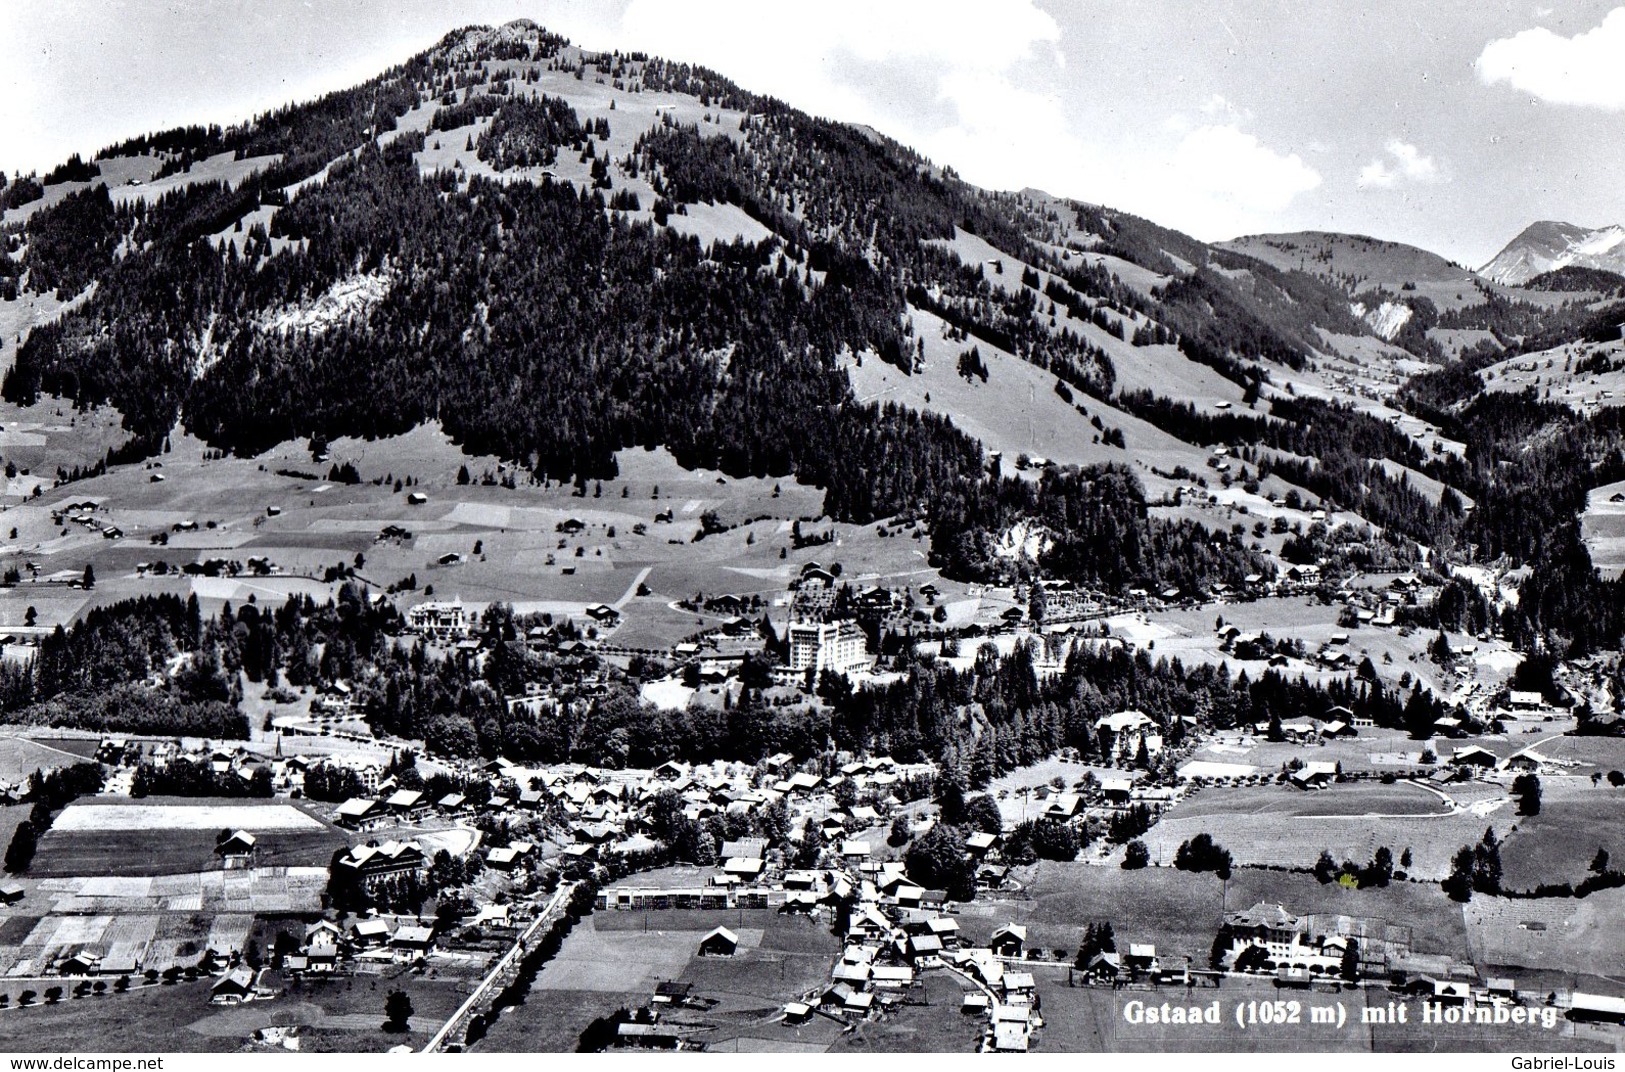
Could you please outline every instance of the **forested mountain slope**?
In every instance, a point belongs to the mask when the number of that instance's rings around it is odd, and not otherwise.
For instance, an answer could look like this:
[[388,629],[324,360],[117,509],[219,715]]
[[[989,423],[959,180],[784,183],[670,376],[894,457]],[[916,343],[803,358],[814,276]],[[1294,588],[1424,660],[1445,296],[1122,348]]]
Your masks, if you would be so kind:
[[[882,135],[809,116],[708,71],[633,53],[589,54],[530,24],[462,31],[366,84],[229,129],[191,127],[129,140],[46,180],[17,179],[4,190],[2,296],[50,292],[82,301],[26,337],[4,379],[4,398],[25,404],[45,394],[118,407],[132,438],[121,458],[157,451],[178,422],[218,449],[250,455],[289,439],[392,435],[434,419],[468,449],[514,460],[538,480],[584,482],[613,474],[617,449],[664,444],[684,464],[736,475],[791,476],[824,488],[826,514],[850,522],[906,514],[929,517],[934,562],[964,577],[1045,572],[1103,586],[1173,583],[1198,587],[1274,568],[1238,531],[1216,531],[1148,509],[1140,474],[1125,462],[1010,475],[944,414],[856,398],[842,363],[858,356],[913,374],[927,351],[915,325],[929,321],[976,376],[979,344],[1042,368],[1075,408],[1132,415],[1193,446],[1236,446],[1241,467],[1225,480],[1253,491],[1270,474],[1372,523],[1342,539],[1382,546],[1382,562],[1419,562],[1424,550],[1535,561],[1572,525],[1571,494],[1530,525],[1420,494],[1373,459],[1427,473],[1482,503],[1508,504],[1561,461],[1581,484],[1610,457],[1613,431],[1585,421],[1575,456],[1531,458],[1507,441],[1564,419],[1539,409],[1495,414],[1493,443],[1468,428],[1473,364],[1551,326],[1540,319],[1558,300],[1520,304],[1492,291],[1478,305],[1420,315],[1409,333],[1354,306],[1341,278],[1244,243],[1218,249],[1124,213],[1039,195],[983,192]],[[1393,423],[1334,400],[1294,395],[1330,338],[1394,341],[1428,362],[1445,360],[1426,330],[1439,325],[1501,334],[1403,396],[1416,411],[1456,429],[1467,456],[1431,453]],[[1235,385],[1239,400],[1197,404],[1155,388],[1192,377],[1144,373],[1184,366]],[[995,555],[999,536],[1020,520],[1049,535],[1030,561]]]

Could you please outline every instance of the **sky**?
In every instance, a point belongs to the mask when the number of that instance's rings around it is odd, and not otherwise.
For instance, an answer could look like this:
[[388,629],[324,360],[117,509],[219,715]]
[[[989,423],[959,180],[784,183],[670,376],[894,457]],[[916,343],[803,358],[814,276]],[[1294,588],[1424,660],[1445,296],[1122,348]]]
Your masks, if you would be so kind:
[[1625,9],[1614,0],[1546,0],[1546,4],[1492,0],[1362,0],[1357,4],[1279,0],[832,0],[797,4],[719,0],[0,0],[0,171],[45,170],[75,151],[88,155],[131,135],[191,122],[228,122],[366,79],[460,26],[526,17],[593,49],[643,50],[712,67],[750,90],[771,94],[813,114],[870,125],[989,189],[1033,188],[1131,211],[1210,241],[1251,233],[1314,229],[1360,233],[1420,245],[1474,268],[1535,220],[1556,219],[1592,227],[1625,222]]

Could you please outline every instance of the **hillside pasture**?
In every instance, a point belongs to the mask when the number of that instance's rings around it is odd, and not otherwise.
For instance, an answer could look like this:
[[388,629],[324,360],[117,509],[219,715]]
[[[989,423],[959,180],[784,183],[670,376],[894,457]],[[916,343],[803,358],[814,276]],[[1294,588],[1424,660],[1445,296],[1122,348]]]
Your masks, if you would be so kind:
[[[1311,868],[1324,848],[1338,861],[1368,862],[1378,847],[1387,846],[1397,860],[1406,846],[1413,852],[1412,877],[1440,880],[1448,873],[1450,859],[1461,845],[1476,843],[1490,825],[1502,836],[1515,819],[1505,800],[1450,810],[1377,815],[1358,811],[1324,811],[1329,805],[1283,801],[1281,810],[1248,811],[1242,802],[1221,810],[1203,811],[1201,801],[1213,791],[1205,791],[1192,801],[1173,807],[1143,838],[1155,863],[1171,864],[1181,843],[1205,832],[1230,852],[1236,864]],[[1341,808],[1360,799],[1357,793],[1335,799],[1330,807]],[[1405,797],[1399,806],[1407,810],[1427,806],[1415,798]],[[1390,794],[1373,794],[1371,804],[1401,799]]]
[[1530,889],[1542,883],[1577,883],[1584,879],[1599,848],[1607,849],[1613,869],[1625,867],[1625,791],[1591,785],[1589,779],[1542,778],[1543,798],[1539,815],[1518,818],[1516,830],[1509,834],[1502,848],[1503,884],[1509,889]]
[[1386,785],[1376,782],[1353,782],[1336,784],[1325,790],[1304,791],[1291,786],[1270,786],[1255,788],[1221,788],[1205,789],[1176,806],[1170,815],[1185,819],[1214,815],[1274,815],[1283,817],[1330,816],[1420,816],[1449,814],[1450,808],[1436,794],[1407,781]]
[[272,803],[256,804],[233,800],[203,803],[193,799],[150,798],[122,803],[74,803],[63,809],[41,840],[29,874],[39,877],[110,876],[135,878],[212,871],[222,866],[214,848],[220,830],[244,829],[257,837],[255,864],[263,868],[325,867],[335,850],[350,844],[346,834],[293,805]]

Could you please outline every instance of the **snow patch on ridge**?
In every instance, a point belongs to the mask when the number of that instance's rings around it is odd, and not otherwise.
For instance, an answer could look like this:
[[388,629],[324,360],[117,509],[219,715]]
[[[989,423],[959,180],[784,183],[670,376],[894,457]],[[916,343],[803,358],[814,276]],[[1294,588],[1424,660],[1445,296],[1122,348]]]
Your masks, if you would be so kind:
[[1386,341],[1392,341],[1412,318],[1413,310],[1404,303],[1386,301],[1369,310],[1364,303],[1353,303],[1350,307],[1352,314],[1361,319],[1380,337]]

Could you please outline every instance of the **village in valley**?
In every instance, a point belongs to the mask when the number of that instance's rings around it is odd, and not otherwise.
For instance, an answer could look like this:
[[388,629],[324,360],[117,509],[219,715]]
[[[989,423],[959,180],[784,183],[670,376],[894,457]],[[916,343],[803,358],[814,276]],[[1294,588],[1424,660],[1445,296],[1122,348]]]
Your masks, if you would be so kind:
[[462,30],[366,84],[241,125],[149,134],[0,186],[0,1049],[226,1052],[611,1052],[1618,1051],[1625,1042],[1625,426],[1616,419],[1625,277],[1597,268],[1483,277],[1419,249],[1315,232],[1207,244],[1127,214],[1038,192],[989,193],[874,131],[813,118],[689,64],[580,47],[529,22]]
[[[1468,1010],[1457,1045],[1612,1047],[1623,1008],[1602,981],[1619,952],[1607,850],[1575,838],[1567,818],[1614,808],[1622,778],[1596,746],[1573,736],[1576,715],[1538,690],[1513,689],[1494,641],[1430,637],[1408,627],[1439,589],[1418,573],[1353,576],[1331,590],[1312,568],[1199,594],[970,587],[886,557],[892,542],[848,525],[754,522],[788,551],[752,588],[663,599],[648,589],[674,561],[616,567],[637,578],[624,600],[527,603],[453,595],[494,582],[447,566],[433,598],[392,596],[348,575],[327,583],[392,621],[390,643],[482,673],[512,659],[501,702],[528,719],[631,691],[647,713],[712,711],[720,728],[744,705],[752,718],[832,709],[852,690],[893,688],[920,659],[957,673],[1016,663],[1037,683],[1060,680],[1079,659],[1164,658],[1332,680],[1424,675],[1460,701],[1419,729],[1338,704],[1216,730],[1211,714],[1161,719],[1129,706],[1093,717],[1085,750],[1070,746],[1014,765],[974,753],[957,772],[925,757],[819,748],[744,761],[657,758],[635,739],[620,743],[614,764],[467,758],[388,732],[371,712],[382,694],[376,667],[339,674],[315,651],[302,681],[242,681],[248,740],[11,727],[4,737],[11,827],[32,824],[30,859],[9,859],[0,941],[0,1038],[14,1031],[91,1032],[112,1015],[139,1035],[189,1049],[865,1049],[1066,1050],[1261,1045],[1235,1017],[1193,1028],[1124,1020],[1123,1007],[1338,1001],[1353,1009],[1360,1031],[1274,1025],[1276,1043],[1383,1049],[1418,1044],[1425,1008]],[[586,512],[574,495],[420,483],[419,501],[366,494],[326,516],[388,510],[368,560],[412,550],[427,517],[478,518],[489,527],[456,542],[499,546],[511,537],[474,498],[530,497],[525,525],[565,548],[656,523],[686,534],[670,547],[714,547],[735,491],[671,473],[660,495],[611,517]],[[1586,900],[1449,894],[1457,847],[1482,859],[1490,842],[1506,890],[1589,873]],[[156,515],[124,510],[118,475],[39,499],[55,525],[94,515],[177,534]],[[251,608],[313,583],[276,568],[184,584]],[[149,561],[125,572],[101,558],[91,601],[163,582]],[[211,524],[210,532],[311,525],[311,506],[290,503],[270,518]],[[953,714],[991,742],[994,733],[975,701]],[[19,630],[12,651],[30,653],[47,638]],[[692,494],[686,523],[661,503]],[[172,460],[165,491],[192,477]],[[441,558],[445,536],[414,553]],[[43,581],[13,590],[36,601]]]

